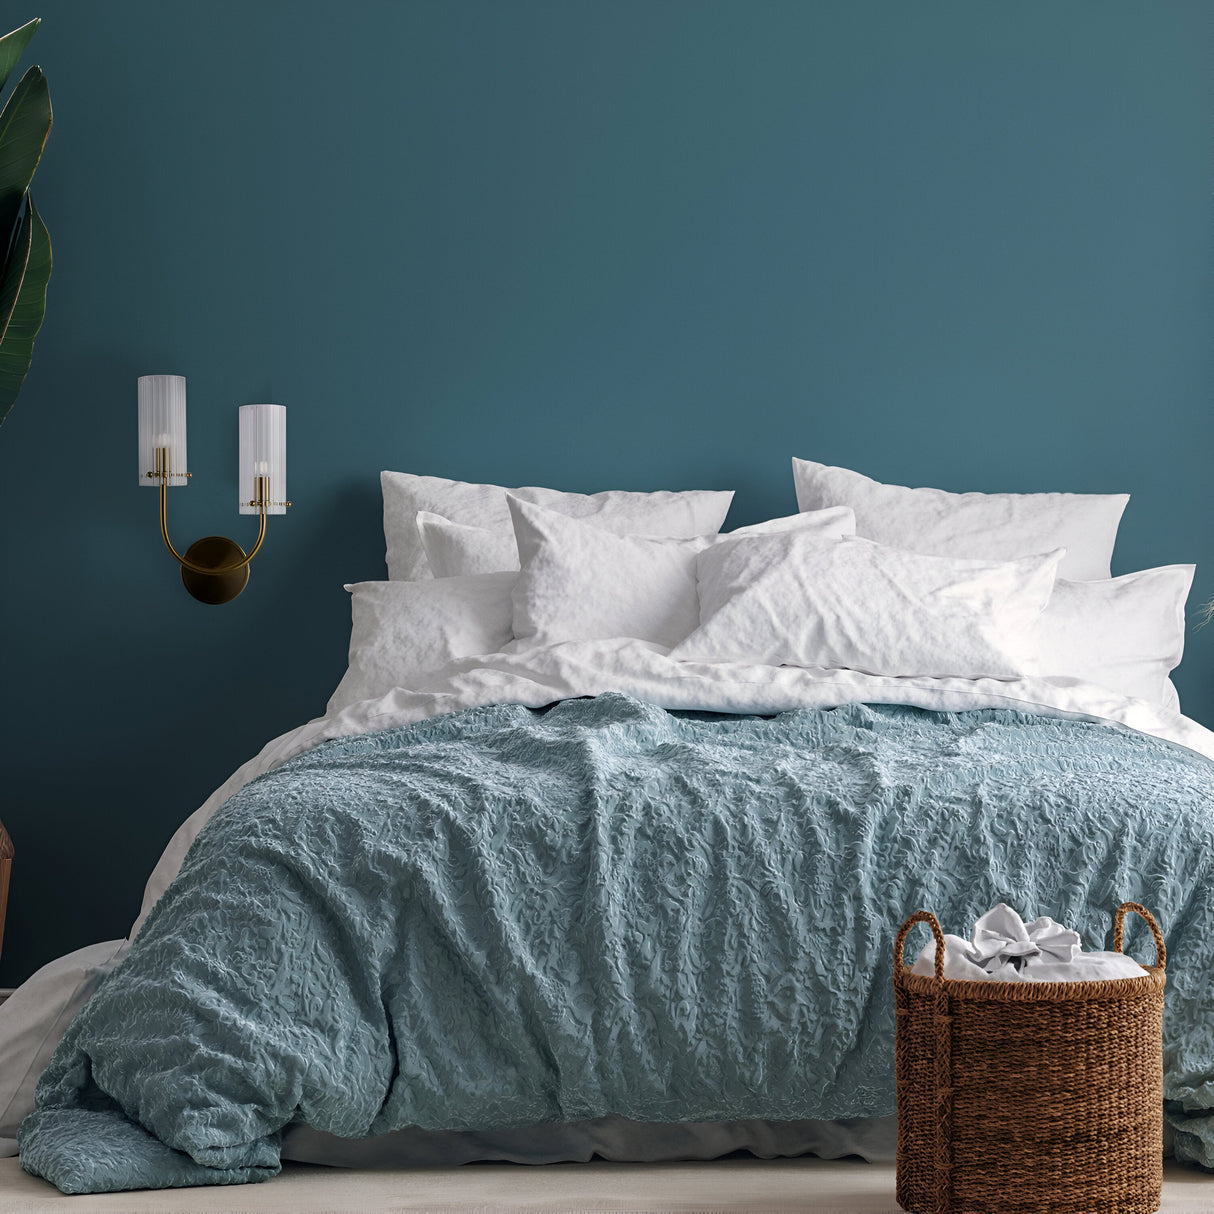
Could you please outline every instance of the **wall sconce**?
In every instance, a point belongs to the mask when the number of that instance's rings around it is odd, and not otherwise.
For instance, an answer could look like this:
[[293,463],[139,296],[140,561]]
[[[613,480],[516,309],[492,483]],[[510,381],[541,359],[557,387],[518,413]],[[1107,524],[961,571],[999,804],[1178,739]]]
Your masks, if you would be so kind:
[[284,514],[291,504],[286,498],[286,408],[277,404],[253,404],[239,407],[239,513],[259,515],[259,530],[256,542],[248,554],[235,542],[222,536],[208,536],[194,542],[181,556],[170,541],[167,527],[166,488],[187,486],[191,474],[187,469],[186,408],[186,381],[182,375],[149,375],[138,378],[140,484],[160,489],[160,517],[162,537],[169,551],[180,564],[183,584],[192,596],[208,605],[226,603],[240,594],[249,580],[249,566],[265,539],[267,514]]

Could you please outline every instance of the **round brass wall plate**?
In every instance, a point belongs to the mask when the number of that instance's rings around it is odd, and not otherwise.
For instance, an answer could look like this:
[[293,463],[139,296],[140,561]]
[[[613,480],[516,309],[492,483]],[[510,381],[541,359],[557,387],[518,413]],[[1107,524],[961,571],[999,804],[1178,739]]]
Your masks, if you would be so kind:
[[[196,599],[207,604],[217,605],[231,601],[243,591],[249,580],[249,569],[247,565],[229,572],[201,573],[182,566],[181,577],[186,590]],[[246,554],[240,546],[226,537],[208,536],[195,541],[184,554],[186,560],[196,565],[221,569],[244,560]]]

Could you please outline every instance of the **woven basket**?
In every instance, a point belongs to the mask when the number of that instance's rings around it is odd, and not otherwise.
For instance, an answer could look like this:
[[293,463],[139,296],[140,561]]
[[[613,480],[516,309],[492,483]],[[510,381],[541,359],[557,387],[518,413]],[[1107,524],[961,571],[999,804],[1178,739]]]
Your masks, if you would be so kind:
[[[931,912],[919,911],[904,922],[895,944],[896,1060],[898,1118],[897,1199],[904,1210],[923,1214],[1155,1214],[1162,1195],[1162,1025],[1167,949],[1152,914],[1137,903],[1124,903],[1114,915],[1114,949],[1122,950],[1124,914],[1133,910],[1149,924],[1157,951],[1156,963],[1141,977],[1091,982],[1011,982],[950,980],[943,977],[944,941],[939,923]],[[903,955],[907,934],[919,922],[928,923],[936,940],[935,976],[913,975]]]

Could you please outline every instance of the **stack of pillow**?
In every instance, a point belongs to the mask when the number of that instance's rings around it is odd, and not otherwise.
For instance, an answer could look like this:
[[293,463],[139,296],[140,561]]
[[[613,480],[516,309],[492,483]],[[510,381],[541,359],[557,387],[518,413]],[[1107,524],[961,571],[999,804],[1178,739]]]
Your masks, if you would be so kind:
[[1109,562],[1127,495],[957,493],[884,485],[849,470],[794,459],[798,514],[719,535],[732,493],[707,491],[579,495],[538,488],[512,489],[389,472],[382,473],[389,581],[354,585],[350,668],[329,703],[330,713],[409,683],[452,660],[536,645],[626,637],[661,646],[676,660],[854,669],[880,675],[978,678],[1071,677],[1177,710],[1176,693],[1168,677],[1183,652],[1184,608],[1195,567],[1179,564],[1111,578]]

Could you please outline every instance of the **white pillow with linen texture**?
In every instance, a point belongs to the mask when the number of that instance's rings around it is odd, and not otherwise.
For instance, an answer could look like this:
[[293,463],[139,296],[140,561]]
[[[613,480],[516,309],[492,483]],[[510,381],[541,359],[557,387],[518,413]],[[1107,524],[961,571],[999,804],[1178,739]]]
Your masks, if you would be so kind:
[[792,462],[799,510],[815,510],[834,505],[848,505],[856,512],[858,536],[924,555],[1002,562],[1059,548],[1066,549],[1058,576],[1077,581],[1108,579],[1115,540],[1128,495],[1053,493],[954,493],[931,488],[913,488],[882,484],[851,470],[794,458]]
[[346,585],[351,594],[352,624],[348,669],[328,703],[326,713],[330,716],[359,701],[379,698],[395,688],[415,685],[418,679],[456,659],[501,651],[511,639],[512,589],[518,574],[498,573],[488,575],[409,582],[376,581]]
[[1179,711],[1179,701],[1168,676],[1180,661],[1183,652],[1185,625],[1184,610],[1195,570],[1194,565],[1173,565],[1141,571],[1102,581],[1075,582],[1059,578],[1041,618],[1039,673],[1080,678],[1123,694]]
[[1000,564],[924,556],[854,538],[827,545],[800,533],[720,541],[697,558],[702,624],[670,654],[677,660],[729,661],[824,668],[847,668],[878,675],[1011,678],[1036,671],[1038,622],[1053,588],[1061,550]]
[[509,493],[566,515],[591,521],[606,529],[620,533],[685,538],[716,533],[722,525],[733,495],[732,491],[639,492],[609,491],[588,495],[535,487],[515,489],[386,471],[381,472],[389,580],[416,580],[431,577],[416,523],[418,511],[428,511],[458,523],[511,533],[511,519],[505,496]]
[[851,534],[855,526],[852,512],[845,508],[795,515],[742,528],[726,536],[701,536],[683,540],[619,535],[512,497],[509,506],[513,515],[522,568],[514,588],[513,634],[521,642],[545,644],[626,636],[671,647],[698,626],[700,615],[696,581],[696,555],[733,537],[793,530],[827,543]]
[[[452,522],[430,512],[419,512],[417,522],[432,574],[437,578],[518,570],[520,566],[519,550],[515,534],[504,535],[492,530]],[[794,515],[736,529],[731,535],[752,534],[783,530],[822,527],[831,533],[850,534],[851,512],[837,507],[833,512],[814,512],[816,516]],[[698,552],[703,545],[700,541],[725,537],[705,536],[675,542],[697,545],[689,551]],[[642,536],[646,540],[669,541],[660,537]]]
[[516,572],[519,568],[519,553],[513,530],[505,532],[454,522],[429,511],[420,511],[417,516],[417,526],[431,574],[436,579],[508,571]]

